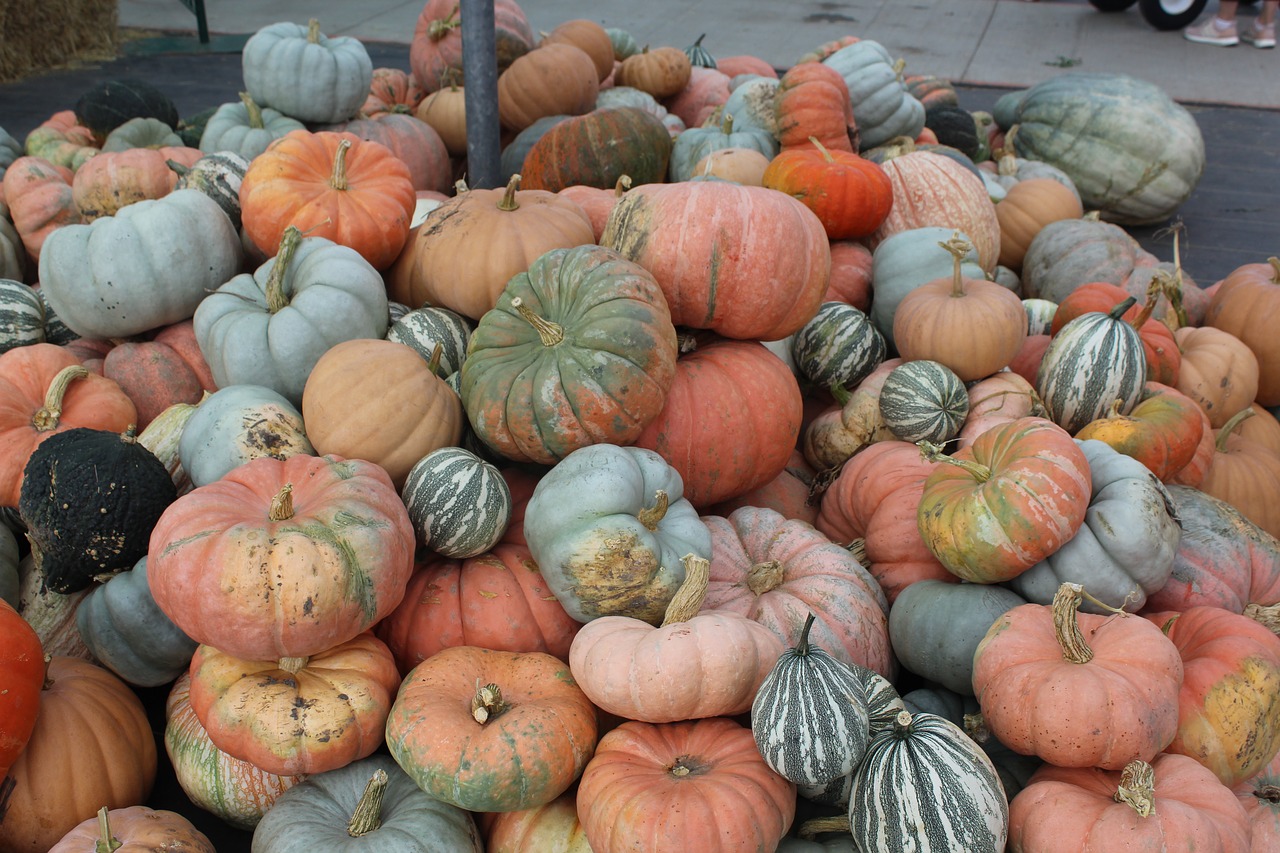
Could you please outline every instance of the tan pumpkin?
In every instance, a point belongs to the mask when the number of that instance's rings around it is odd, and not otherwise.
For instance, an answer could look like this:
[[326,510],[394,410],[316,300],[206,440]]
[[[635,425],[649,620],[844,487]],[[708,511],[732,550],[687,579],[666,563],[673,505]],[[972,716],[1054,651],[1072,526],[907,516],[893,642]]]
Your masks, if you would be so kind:
[[693,171],[695,177],[720,179],[750,186],[762,186],[764,172],[770,161],[764,154],[752,149],[741,147],[731,147],[713,151],[702,157],[696,164]]
[[463,87],[453,84],[441,88],[426,96],[415,109],[414,114],[417,118],[432,127],[442,139],[449,154],[453,157],[464,157],[467,150],[465,95]]
[[543,37],[540,46],[558,43],[570,44],[583,50],[592,60],[596,68],[598,79],[601,83],[612,74],[615,62],[612,41],[602,25],[589,19],[578,18],[562,22]]
[[1246,407],[1215,432],[1215,452],[1213,460],[1199,487],[1204,492],[1227,502],[1240,511],[1243,515],[1273,536],[1280,538],[1280,455],[1261,445],[1233,433],[1240,422],[1253,416],[1254,408]]
[[1084,213],[1080,200],[1074,192],[1063,184],[1050,178],[1020,180],[1012,186],[1002,200],[994,206],[1000,227],[1000,244],[999,263],[1015,271],[1020,270],[1028,246],[1041,229],[1050,222],[1081,217]]
[[1245,264],[1232,271],[1218,286],[1209,304],[1204,324],[1232,333],[1250,347],[1258,358],[1261,369],[1257,401],[1264,406],[1280,406],[1280,334],[1276,333],[1280,325],[1280,258],[1272,257],[1265,263]]
[[73,197],[85,221],[91,222],[101,217],[113,215],[120,209],[138,201],[161,198],[173,190],[180,175],[168,164],[172,161],[188,168],[204,155],[199,149],[182,147],[167,147],[159,149],[135,148],[112,152],[104,152],[92,158],[76,171],[72,183]]
[[1213,428],[1220,428],[1234,415],[1248,406],[1257,398],[1260,368],[1257,357],[1247,345],[1230,333],[1213,327],[1180,327],[1174,336],[1182,357],[1176,388],[1199,404],[1205,411]]
[[692,65],[687,55],[678,48],[666,46],[651,50],[646,47],[642,52],[624,59],[615,76],[618,85],[632,87],[648,93],[659,99],[667,98],[681,91],[687,84],[692,74]]
[[591,56],[575,45],[566,42],[545,44],[516,59],[498,78],[498,113],[502,126],[516,133],[526,128],[539,118],[554,115],[582,115],[592,110],[599,92],[599,80],[595,63]]
[[385,469],[397,488],[402,487],[413,464],[434,450],[459,444],[464,416],[460,398],[413,348],[382,339],[349,340],[331,348],[318,360],[303,389],[302,415],[310,439],[318,454],[331,454],[373,462]]

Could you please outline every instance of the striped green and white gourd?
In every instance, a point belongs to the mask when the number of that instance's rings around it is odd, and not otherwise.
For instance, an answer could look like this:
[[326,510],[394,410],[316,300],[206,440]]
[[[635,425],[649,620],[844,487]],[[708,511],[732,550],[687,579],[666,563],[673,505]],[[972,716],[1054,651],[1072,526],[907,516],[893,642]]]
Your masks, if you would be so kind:
[[1147,373],[1146,355],[1138,332],[1121,317],[1137,299],[1129,297],[1107,312],[1088,312],[1073,319],[1062,327],[1049,343],[1039,366],[1034,385],[1050,415],[1050,419],[1073,435],[1091,421],[1106,416],[1119,399],[1119,414],[1129,414],[1140,400]]
[[447,376],[459,370],[464,360],[473,325],[467,319],[447,308],[432,306],[424,306],[408,312],[393,323],[387,332],[386,339],[409,346],[420,354],[425,360],[430,361],[437,343],[441,346],[438,375]]
[[179,176],[175,189],[189,188],[198,190],[213,199],[238,229],[242,226],[240,199],[240,187],[250,162],[242,155],[233,151],[219,151],[205,155],[188,168],[169,163]]
[[1036,298],[1029,298],[1021,300],[1028,317],[1028,335],[1050,334],[1053,319],[1058,307],[1058,303],[1046,299]]
[[922,359],[905,362],[892,370],[886,378],[879,397],[880,414],[887,428],[899,439],[911,442],[925,441],[941,444],[957,436],[968,414],[970,403],[964,383],[951,369],[936,361]]
[[45,319],[44,328],[44,341],[48,343],[63,345],[79,339],[80,335],[70,329],[53,310],[49,304],[43,289],[36,289],[43,306]]
[[388,329],[412,310],[409,306],[402,303],[388,300]]
[[513,503],[509,488],[497,468],[469,451],[458,447],[446,447],[429,453],[413,466],[406,479],[401,495],[421,545],[447,557],[466,558],[481,554],[493,547],[504,534],[511,519]]
[[926,713],[913,714],[904,710],[897,715],[893,725],[873,738],[855,777],[848,811],[852,835],[860,850],[892,850],[916,853],[1001,853],[1005,848],[1008,824],[1008,802],[998,775],[988,755],[959,727],[942,717]]
[[22,346],[45,342],[45,311],[44,304],[36,290],[21,282],[9,279],[0,279],[0,353]]
[[869,739],[869,724],[861,680],[848,666],[809,642],[809,633],[816,617],[810,612],[795,647],[784,652],[771,672],[762,683],[753,702],[751,716],[753,734],[759,751],[765,762],[776,772],[794,783],[808,785],[821,785],[850,774],[861,759]]
[[791,347],[795,366],[805,378],[819,388],[838,386],[849,388],[857,385],[885,359],[887,347],[884,337],[875,327],[867,314],[849,304],[834,301],[823,304],[815,316],[793,335]]

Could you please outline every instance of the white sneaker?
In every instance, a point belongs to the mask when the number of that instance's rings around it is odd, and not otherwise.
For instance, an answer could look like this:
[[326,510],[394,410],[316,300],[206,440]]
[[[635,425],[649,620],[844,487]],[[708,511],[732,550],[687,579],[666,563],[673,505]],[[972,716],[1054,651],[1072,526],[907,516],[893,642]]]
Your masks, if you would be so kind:
[[1265,26],[1261,26],[1255,21],[1254,25],[1241,33],[1240,39],[1258,48],[1274,48],[1276,44],[1276,28],[1274,22]]
[[1240,41],[1235,23],[1231,22],[1227,29],[1220,29],[1216,24],[1216,18],[1212,17],[1200,25],[1188,27],[1183,33],[1185,38],[1193,42],[1221,46],[1236,46]]

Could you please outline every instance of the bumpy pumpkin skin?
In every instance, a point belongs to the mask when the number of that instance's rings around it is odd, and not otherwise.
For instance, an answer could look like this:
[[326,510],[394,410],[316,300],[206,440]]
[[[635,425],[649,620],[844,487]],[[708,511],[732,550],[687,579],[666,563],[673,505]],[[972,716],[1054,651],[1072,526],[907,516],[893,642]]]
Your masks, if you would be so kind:
[[[243,465],[216,482],[189,493],[170,506],[152,532],[148,557],[148,580],[157,604],[190,638],[251,661],[318,654],[365,631],[399,605],[413,564],[414,534],[408,515],[385,471],[369,462],[331,457],[296,456],[284,461],[263,457]],[[287,499],[280,496],[286,483],[293,488]]]

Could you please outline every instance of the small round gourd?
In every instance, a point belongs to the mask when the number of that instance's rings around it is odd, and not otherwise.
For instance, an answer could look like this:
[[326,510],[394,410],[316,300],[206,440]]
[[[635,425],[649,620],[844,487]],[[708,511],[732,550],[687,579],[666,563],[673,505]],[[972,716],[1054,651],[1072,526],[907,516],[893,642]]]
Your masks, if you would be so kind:
[[837,385],[847,388],[855,387],[885,359],[887,346],[884,338],[863,311],[844,302],[825,302],[812,319],[793,336],[791,354],[799,371],[817,387],[825,389]]
[[964,383],[953,371],[935,360],[907,361],[892,370],[886,378],[879,397],[880,412],[886,426],[898,438],[909,442],[928,441],[935,444],[944,443],[958,434],[969,411],[969,399]]
[[407,477],[401,493],[420,544],[446,557],[461,558],[476,556],[490,549],[503,535],[511,519],[513,504],[509,488],[497,468],[469,451],[458,447],[445,447],[431,452],[414,465]]
[[868,714],[862,683],[850,667],[809,643],[809,633],[816,617],[811,612],[805,623],[796,646],[784,652],[759,688],[751,709],[752,731],[762,757],[773,770],[798,785],[821,785],[852,773],[861,760],[870,736]]
[[219,151],[206,154],[189,167],[176,165],[171,161],[169,166],[180,174],[174,189],[195,189],[207,195],[216,202],[238,230],[242,223],[239,195],[240,187],[249,164],[249,159],[233,151]]
[[424,306],[407,312],[393,322],[386,335],[387,340],[403,344],[417,351],[429,363],[437,343],[441,346],[438,375],[447,377],[460,369],[465,358],[473,324],[461,315],[449,309],[437,306]]
[[63,595],[87,589],[98,575],[126,570],[147,554],[151,530],[165,509],[177,499],[176,488],[164,465],[138,441],[132,427],[123,434],[80,427],[53,435],[38,446],[26,464],[19,500],[19,508],[37,567],[44,572],[48,588]]
[[0,353],[22,346],[45,341],[45,313],[44,304],[35,289],[19,281],[0,278]]

